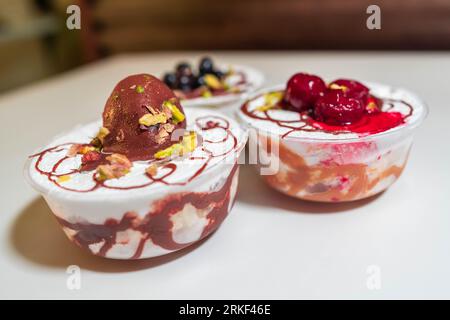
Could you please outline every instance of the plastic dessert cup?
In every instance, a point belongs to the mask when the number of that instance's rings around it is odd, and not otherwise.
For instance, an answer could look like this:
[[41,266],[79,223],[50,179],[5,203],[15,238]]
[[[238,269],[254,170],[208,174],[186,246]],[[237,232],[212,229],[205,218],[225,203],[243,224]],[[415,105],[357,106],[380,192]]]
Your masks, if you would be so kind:
[[[384,85],[365,83],[376,96],[394,101],[405,101],[412,110],[412,114],[405,123],[390,130],[365,136],[356,136],[352,134],[347,134],[336,136],[318,133],[305,132],[296,136],[295,132],[290,128],[297,124],[292,118],[284,118],[284,115],[271,115],[279,122],[262,125],[259,120],[247,116],[243,111],[244,107],[252,108],[260,103],[261,94],[278,90],[283,90],[285,86],[278,86],[255,95],[244,104],[239,113],[240,119],[251,128],[250,135],[251,144],[257,145],[260,158],[265,160],[263,165],[260,160],[257,166],[259,172],[270,163],[271,169],[262,174],[264,181],[274,189],[291,196],[306,200],[325,202],[341,202],[358,200],[372,196],[385,190],[398,179],[406,165],[415,130],[427,115],[427,108],[423,102],[411,92],[401,89],[393,89]],[[279,124],[287,126],[281,129],[275,127]],[[403,109],[406,105],[397,107]]]
[[101,125],[100,121],[76,129],[56,139],[42,151],[30,157],[25,167],[25,173],[32,186],[42,194],[68,238],[78,245],[94,254],[108,258],[123,259],[139,259],[153,257],[169,253],[186,247],[205,237],[218,228],[232,208],[237,190],[239,168],[236,159],[246,143],[247,135],[236,122],[222,115],[209,111],[185,110],[188,119],[187,127],[203,136],[203,141],[188,158],[177,158],[160,164],[158,171],[149,175],[144,171],[148,167],[149,161],[134,161],[132,169],[128,175],[101,183],[94,180],[91,172],[79,172],[71,170],[79,165],[79,158],[66,158],[67,150],[73,142],[87,142],[95,135]]

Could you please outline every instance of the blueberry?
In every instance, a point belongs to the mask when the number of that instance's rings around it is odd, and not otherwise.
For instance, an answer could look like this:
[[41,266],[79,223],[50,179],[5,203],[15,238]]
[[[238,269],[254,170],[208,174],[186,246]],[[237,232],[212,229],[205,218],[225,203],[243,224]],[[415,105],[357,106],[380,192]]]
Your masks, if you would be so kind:
[[194,87],[196,84],[196,80],[194,76],[190,75],[181,75],[178,80],[178,84],[180,89],[183,91],[190,91],[195,88]]
[[193,78],[192,81],[192,89],[195,89],[201,86],[202,85],[201,83],[201,79],[200,81],[201,76],[197,76],[193,75],[192,78]]
[[163,78],[163,82],[170,88],[174,89],[176,86],[177,78],[175,74],[176,73],[166,73]]
[[204,86],[206,85],[206,81],[205,80],[204,75],[200,75],[197,79],[197,86]]
[[179,89],[184,92],[188,92],[192,91],[192,88],[189,86],[180,85]]
[[203,57],[205,58],[202,58],[199,64],[199,73],[202,75],[208,73],[212,73],[214,69],[214,67],[212,59],[208,57]]
[[176,67],[176,73],[178,76],[187,75],[191,75],[193,74],[192,69],[189,63],[184,62],[180,62]]

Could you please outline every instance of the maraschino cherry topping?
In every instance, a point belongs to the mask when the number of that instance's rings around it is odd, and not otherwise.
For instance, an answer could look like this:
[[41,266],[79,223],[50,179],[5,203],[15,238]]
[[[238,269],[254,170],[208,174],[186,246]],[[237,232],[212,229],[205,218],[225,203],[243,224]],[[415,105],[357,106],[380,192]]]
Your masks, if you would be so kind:
[[314,116],[316,120],[332,125],[348,125],[356,122],[362,118],[365,109],[361,99],[354,98],[339,90],[329,90],[324,96],[319,98],[315,103]]
[[[371,94],[370,89],[358,81],[347,79],[339,79],[332,82],[327,86],[320,77],[304,73],[297,73],[289,79],[282,100],[276,99],[276,103],[269,103],[273,94],[279,97],[280,90],[264,94],[266,104],[252,111],[248,109],[250,103],[245,103],[241,108],[245,115],[258,120],[269,121],[288,131],[283,133],[282,138],[286,137],[295,131],[302,131],[306,132],[319,131],[335,134],[347,133],[352,132],[361,137],[386,131],[406,123],[406,119],[413,113],[413,107],[405,101],[391,98],[382,98]],[[283,120],[271,117],[270,108],[278,109],[282,108],[286,110],[300,113],[297,120]],[[401,112],[394,110],[394,103],[403,105],[410,109],[408,113]],[[386,100],[390,107],[383,109]],[[302,125],[298,127],[293,125],[298,121]]]
[[337,79],[329,84],[328,88],[331,90],[338,90],[343,92],[346,96],[354,98],[359,99],[365,104],[367,103],[370,96],[369,92],[369,88],[368,88],[359,82],[354,80],[346,79]]
[[288,104],[289,108],[295,111],[300,112],[307,111],[313,108],[315,103],[318,99],[324,95],[327,90],[326,84],[321,78],[317,76],[304,73],[297,73],[290,78],[287,85],[284,97],[284,101]]
[[329,131],[334,131],[347,130],[362,134],[382,132],[404,123],[404,116],[398,112],[382,112],[380,107],[382,100],[370,94],[370,89],[361,83],[357,81],[349,79],[338,79],[332,82],[327,85],[320,77],[304,73],[296,73],[289,80],[284,94],[282,107],[294,111],[299,112],[308,117],[309,124],[314,127]]

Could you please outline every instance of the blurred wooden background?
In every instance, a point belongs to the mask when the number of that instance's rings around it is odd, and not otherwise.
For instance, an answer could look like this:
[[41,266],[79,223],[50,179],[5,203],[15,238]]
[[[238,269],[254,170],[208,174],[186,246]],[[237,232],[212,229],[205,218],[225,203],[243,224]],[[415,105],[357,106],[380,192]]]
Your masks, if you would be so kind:
[[[92,28],[88,28],[96,37],[99,51],[106,54],[125,51],[199,49],[366,49],[450,49],[450,0],[383,0],[379,1],[367,0],[231,0],[225,1],[203,0],[126,0],[88,1],[92,10]],[[367,7],[372,4],[378,4],[381,9],[382,30],[370,30],[366,29]]]
[[[7,0],[0,0],[0,92],[10,89],[112,54],[134,51],[179,50],[376,50],[450,50],[450,0],[226,0]],[[66,6],[76,3],[81,7],[81,31],[75,31],[66,29]],[[381,9],[381,30],[370,30],[366,29],[367,7],[376,3]]]

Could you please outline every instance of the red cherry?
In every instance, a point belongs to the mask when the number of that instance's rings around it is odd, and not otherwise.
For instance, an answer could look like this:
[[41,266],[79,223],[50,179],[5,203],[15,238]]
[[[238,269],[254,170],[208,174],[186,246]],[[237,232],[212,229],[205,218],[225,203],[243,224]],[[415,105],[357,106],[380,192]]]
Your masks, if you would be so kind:
[[326,85],[324,81],[319,77],[312,75],[304,73],[297,73],[290,78],[287,84],[285,93],[284,100],[289,106],[292,109],[299,112],[306,111],[311,108],[313,108],[314,104],[326,91]]
[[330,125],[348,125],[357,122],[363,115],[365,109],[361,100],[350,97],[338,90],[330,90],[323,97],[319,98],[315,105],[315,109],[314,112],[316,120],[324,122]]
[[361,83],[357,81],[348,79],[339,79],[334,81],[329,84],[329,89],[334,90],[339,90],[345,93],[347,96],[358,99],[361,99],[364,104],[366,104],[370,96],[369,92],[371,90],[365,86]]

